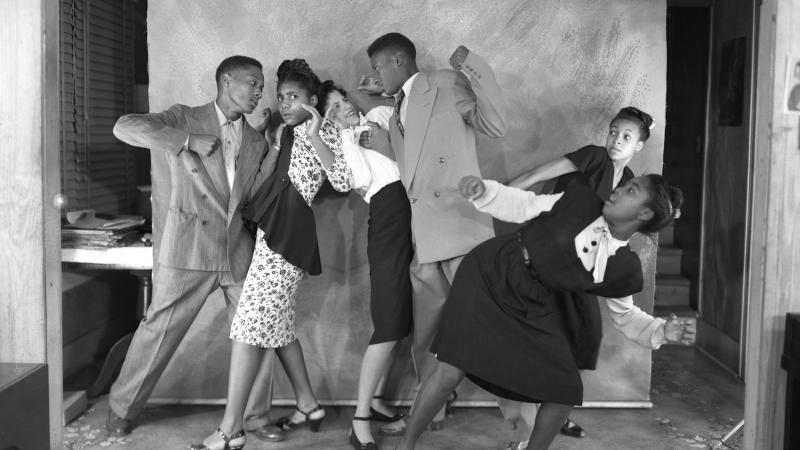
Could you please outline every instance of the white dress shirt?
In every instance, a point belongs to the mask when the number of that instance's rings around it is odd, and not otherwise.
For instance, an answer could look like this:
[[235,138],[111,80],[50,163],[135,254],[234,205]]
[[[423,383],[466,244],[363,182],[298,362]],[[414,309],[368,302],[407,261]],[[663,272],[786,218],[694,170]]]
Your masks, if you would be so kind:
[[370,110],[362,120],[362,125],[342,130],[341,134],[342,140],[342,148],[345,160],[350,167],[352,175],[351,182],[352,189],[359,193],[366,202],[370,202],[371,197],[387,185],[400,180],[399,168],[396,162],[376,151],[358,146],[358,138],[361,132],[367,128],[365,122],[369,121],[377,123],[381,128],[388,129],[390,119],[393,113],[393,108],[388,106],[379,106]]
[[[477,209],[503,221],[521,223],[536,217],[543,212],[550,211],[555,203],[560,199],[563,193],[542,195],[532,192],[506,186],[492,180],[483,180],[486,189],[483,195],[471,201]],[[648,348],[657,349],[663,344],[667,342],[664,333],[665,320],[651,316],[634,305],[632,295],[621,298],[606,298],[606,303],[614,326],[629,339]],[[616,253],[618,249],[627,245],[628,241],[619,240],[610,235],[605,219],[601,216],[580,232],[574,239],[576,252],[586,270],[592,270],[595,283],[602,282],[607,259]]]
[[214,105],[220,125],[220,136],[224,161],[229,189],[232,190],[235,178],[236,164],[238,157],[241,140],[241,135],[243,116],[233,121],[229,121],[224,114],[215,101]]
[[410,77],[402,86],[402,90],[405,96],[400,108],[400,121],[404,127],[406,124],[406,114],[408,106],[408,98],[410,94],[413,83],[419,73],[419,71]]

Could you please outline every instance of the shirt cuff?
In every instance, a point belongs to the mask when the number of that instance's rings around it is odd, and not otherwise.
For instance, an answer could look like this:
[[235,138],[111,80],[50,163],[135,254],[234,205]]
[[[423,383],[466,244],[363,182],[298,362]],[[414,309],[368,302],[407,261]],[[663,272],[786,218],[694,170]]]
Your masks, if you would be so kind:
[[499,190],[499,182],[492,180],[482,180],[484,184],[485,188],[484,194],[476,199],[470,200],[472,202],[476,209],[480,210],[492,202],[498,194]]
[[664,331],[666,320],[661,318],[658,318],[655,320],[659,323],[658,327],[652,335],[651,338],[651,345],[652,349],[656,350],[668,342],[665,336],[665,332]]

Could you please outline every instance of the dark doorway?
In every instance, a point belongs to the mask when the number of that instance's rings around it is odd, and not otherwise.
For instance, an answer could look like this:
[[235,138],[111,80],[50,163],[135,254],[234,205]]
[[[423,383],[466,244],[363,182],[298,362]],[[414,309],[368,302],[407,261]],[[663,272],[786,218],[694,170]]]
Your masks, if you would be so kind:
[[686,196],[680,218],[674,225],[674,244],[681,252],[680,275],[690,281],[689,306],[697,311],[702,194],[703,178],[703,156],[706,137],[706,114],[708,79],[710,24],[710,7],[688,7],[682,6],[667,8],[667,100],[663,173],[671,183],[681,188]]

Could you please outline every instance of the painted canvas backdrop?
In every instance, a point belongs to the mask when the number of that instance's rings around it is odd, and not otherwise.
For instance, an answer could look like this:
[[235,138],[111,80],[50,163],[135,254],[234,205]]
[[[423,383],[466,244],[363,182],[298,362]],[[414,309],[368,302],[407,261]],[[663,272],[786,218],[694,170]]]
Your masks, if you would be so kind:
[[[375,37],[390,31],[401,31],[416,43],[421,71],[447,67],[448,57],[459,43],[484,56],[495,71],[512,111],[508,134],[502,139],[481,138],[479,149],[483,176],[503,180],[589,143],[603,144],[609,121],[618,108],[632,104],[652,114],[657,124],[644,150],[632,160],[634,173],[661,172],[666,77],[665,2],[632,0],[506,1],[492,4],[480,1],[375,1],[323,2],[310,0],[226,2],[176,0],[149,2],[148,31],[151,111],[160,111],[177,102],[198,106],[215,98],[214,70],[223,57],[243,53],[263,62],[266,81],[265,94],[258,108],[275,107],[275,69],[284,58],[304,57],[323,80],[330,78],[349,88],[369,67],[366,48]],[[355,399],[360,361],[372,331],[368,311],[369,285],[366,252],[367,207],[356,194],[342,195],[326,190],[314,202],[324,273],[304,279],[297,303],[298,332],[316,393],[323,402],[350,402]],[[209,300],[155,390],[154,401],[217,401],[225,398],[229,355],[228,327],[221,294],[215,294]],[[604,342],[598,370],[584,373],[585,401],[642,404],[649,402],[651,352],[625,340],[604,317]],[[646,289],[634,299],[644,310],[652,310],[656,243],[638,236],[633,242],[646,270]],[[414,382],[407,346],[401,350],[394,367],[390,392],[400,400],[413,399]],[[276,366],[275,400],[292,400],[293,394],[281,368]],[[461,400],[491,401],[493,397],[467,383],[461,387]],[[167,198],[155,196],[154,209],[162,208]],[[253,125],[261,120],[259,113],[247,118]],[[163,170],[155,154],[153,171]],[[500,232],[509,226],[498,224]]]

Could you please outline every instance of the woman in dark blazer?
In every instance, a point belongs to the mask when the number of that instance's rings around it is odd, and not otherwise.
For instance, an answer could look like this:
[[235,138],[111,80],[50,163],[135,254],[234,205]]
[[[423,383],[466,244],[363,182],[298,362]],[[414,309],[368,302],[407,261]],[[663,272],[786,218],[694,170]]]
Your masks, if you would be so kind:
[[[541,195],[466,176],[460,185],[462,195],[471,198],[477,208],[502,220],[521,222],[528,220],[517,233],[490,239],[472,250],[464,259],[458,271],[431,351],[439,359],[436,371],[421,387],[404,437],[397,449],[413,449],[420,434],[450,393],[465,376],[483,388],[501,397],[521,401],[542,403],[528,448],[547,448],[568,416],[572,406],[582,402],[582,384],[575,356],[583,346],[594,346],[595,342],[577,342],[570,337],[581,324],[570,321],[558,291],[585,292],[606,297],[623,297],[642,290],[642,270],[638,256],[628,248],[628,240],[635,232],[652,233],[672,222],[682,200],[680,190],[670,187],[658,174],[635,178],[617,189],[603,203],[591,189],[580,183],[573,183],[563,194]],[[678,339],[693,332],[687,329],[684,336],[677,330]]]

